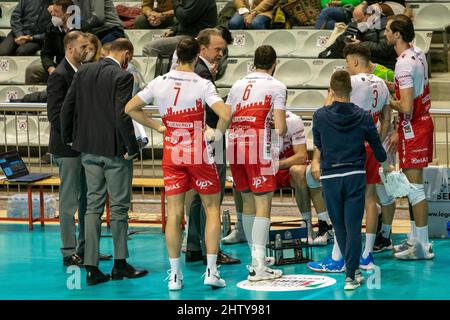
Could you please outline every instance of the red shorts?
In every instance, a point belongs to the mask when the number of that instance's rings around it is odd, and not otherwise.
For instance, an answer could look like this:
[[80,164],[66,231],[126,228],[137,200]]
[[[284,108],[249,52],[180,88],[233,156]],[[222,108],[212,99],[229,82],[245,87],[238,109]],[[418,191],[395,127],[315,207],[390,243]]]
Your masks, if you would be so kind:
[[369,184],[379,184],[381,183],[381,179],[379,173],[380,164],[376,159],[374,154],[371,148],[370,147],[366,147],[366,160],[365,164],[366,176],[366,183]]
[[412,137],[406,138],[401,121],[400,122],[398,130],[399,138],[399,145],[398,149],[399,155],[400,168],[421,168],[428,167],[428,163],[432,162],[433,156],[433,135],[434,127],[432,119],[429,115],[425,115],[411,122],[412,132]]
[[254,193],[262,193],[275,191],[277,188],[277,183],[276,178],[274,174],[269,174],[271,170],[272,164],[265,165],[257,164],[230,164],[230,168],[232,173],[236,191],[244,191],[249,190]]
[[201,164],[197,165],[164,165],[162,166],[165,190],[167,196],[175,195],[189,191],[192,188],[200,194],[214,194],[220,192],[220,183],[217,169],[215,164]]
[[279,170],[276,174],[277,189],[286,188],[287,188],[291,187],[290,180],[290,174],[289,169],[281,169],[283,170]]

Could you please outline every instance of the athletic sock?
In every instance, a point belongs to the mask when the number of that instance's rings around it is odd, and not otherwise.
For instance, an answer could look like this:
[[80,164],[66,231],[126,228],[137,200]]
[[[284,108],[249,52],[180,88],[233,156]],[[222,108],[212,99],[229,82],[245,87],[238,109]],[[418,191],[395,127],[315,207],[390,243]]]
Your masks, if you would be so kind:
[[330,219],[330,218],[327,211],[322,212],[317,214],[318,215],[318,219],[322,221],[324,221],[328,224],[331,224]]
[[383,223],[382,222],[381,233],[384,238],[389,239],[390,237],[391,227],[392,227],[391,225],[387,225]]
[[376,238],[376,234],[366,233],[366,241],[364,251],[362,256],[365,260],[373,250],[374,243]]
[[235,229],[236,230],[239,232],[244,232],[243,227],[243,219],[242,215],[243,216],[241,212],[236,212],[236,216],[237,220],[236,222]]
[[176,259],[169,258],[169,260],[171,268],[171,273],[180,274],[181,274],[181,267],[180,258],[174,258]]
[[336,237],[334,234],[334,243],[332,253],[332,258],[334,261],[338,261],[342,259],[342,254],[339,247],[338,243],[336,239]]
[[217,254],[207,254],[207,268],[213,273],[215,273],[217,269]]
[[428,249],[429,245],[429,238],[428,229],[428,225],[427,225],[423,227],[416,227],[417,237],[418,240],[426,250]]
[[268,238],[268,234],[270,229],[270,219],[263,217],[255,217],[253,226],[252,235],[253,246],[252,247],[252,265],[256,265],[254,263],[260,268],[264,267],[266,262],[265,263],[266,251],[266,246]]

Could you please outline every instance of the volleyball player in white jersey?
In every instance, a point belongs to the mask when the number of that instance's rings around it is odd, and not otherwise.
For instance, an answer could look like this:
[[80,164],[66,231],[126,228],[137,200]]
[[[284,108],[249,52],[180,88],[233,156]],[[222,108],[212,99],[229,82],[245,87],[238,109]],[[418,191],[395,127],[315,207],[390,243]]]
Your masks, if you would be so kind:
[[391,101],[392,108],[399,112],[399,123],[398,127],[399,141],[399,164],[410,183],[414,185],[408,197],[413,213],[414,221],[411,221],[411,229],[410,239],[401,245],[394,247],[395,257],[403,260],[432,259],[434,255],[428,236],[428,210],[423,181],[423,168],[428,166],[428,163],[432,162],[434,125],[429,112],[431,104],[428,76],[428,66],[425,56],[421,50],[409,44],[415,39],[414,25],[410,18],[404,15],[397,15],[389,18],[385,32],[388,43],[394,46],[398,56],[395,68],[395,82],[396,100]]
[[229,108],[218,95],[214,86],[211,82],[202,78],[194,73],[195,64],[199,53],[199,44],[193,37],[187,37],[180,40],[177,49],[179,65],[176,69],[151,81],[146,88],[135,96],[126,106],[126,112],[135,120],[144,125],[161,131],[161,124],[145,115],[142,109],[145,105],[151,103],[157,106],[165,126],[164,139],[164,148],[162,165],[164,181],[168,204],[168,218],[166,228],[166,242],[171,267],[169,279],[169,290],[180,290],[183,286],[183,275],[180,263],[181,239],[181,223],[184,212],[185,193],[192,188],[199,193],[207,216],[205,237],[207,253],[207,268],[205,274],[204,284],[213,287],[222,287],[226,285],[224,280],[220,278],[216,264],[220,234],[220,183],[214,160],[207,147],[204,133],[205,127],[205,115],[204,106],[206,102],[219,117],[218,129],[224,132],[231,115]]
[[232,107],[232,118],[228,140],[227,154],[235,185],[235,190],[242,192],[243,206],[243,227],[248,242],[251,246],[252,262],[248,267],[249,272],[248,280],[255,281],[279,278],[282,274],[281,270],[270,269],[266,264],[266,247],[270,226],[270,215],[273,193],[276,188],[276,180],[273,160],[279,155],[272,155],[272,145],[273,141],[271,126],[273,122],[278,135],[283,136],[287,130],[285,110],[286,96],[286,86],[279,81],[272,77],[276,66],[276,52],[271,46],[263,45],[256,49],[254,60],[255,71],[249,74],[235,83],[230,90],[227,101]]

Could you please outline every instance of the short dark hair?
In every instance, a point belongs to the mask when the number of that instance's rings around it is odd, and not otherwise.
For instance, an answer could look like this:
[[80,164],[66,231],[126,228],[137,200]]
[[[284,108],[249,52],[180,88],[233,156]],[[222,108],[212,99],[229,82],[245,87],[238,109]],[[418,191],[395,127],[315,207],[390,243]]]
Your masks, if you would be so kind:
[[221,32],[222,37],[228,45],[232,44],[234,40],[231,33],[228,28],[225,27],[220,25],[220,26],[215,27]]
[[192,63],[197,57],[200,51],[200,47],[199,43],[195,38],[188,36],[186,36],[181,39],[178,44],[176,50],[177,55],[178,59],[178,62],[182,64],[188,63]]
[[110,51],[113,52],[129,51],[132,53],[134,52],[134,48],[132,42],[125,38],[120,38],[111,42],[111,46]]
[[64,50],[66,51],[69,44],[73,44],[79,37],[84,37],[86,36],[83,32],[76,30],[74,31],[70,31],[64,38]]
[[64,12],[66,12],[68,8],[74,4],[72,0],[54,0],[52,5],[61,6]]
[[356,55],[361,58],[362,58],[366,65],[368,65],[370,61],[371,53],[370,48],[362,43],[351,43],[353,44],[349,44],[344,47],[343,54],[344,58],[345,58],[349,55]]
[[350,97],[351,91],[352,91],[350,74],[347,71],[343,70],[336,70],[332,75],[330,83],[330,87],[335,93],[338,97]]
[[403,14],[399,14],[399,15],[390,16],[387,21],[391,21],[390,28],[393,33],[398,32],[399,32],[402,38],[405,42],[409,43],[413,41],[415,37],[415,32],[413,23],[411,19],[407,16]]
[[218,36],[223,38],[222,33],[219,29],[215,28],[208,28],[201,30],[196,38],[200,46],[201,45],[208,46],[210,43],[211,37],[214,36]]
[[277,60],[277,56],[276,52],[272,46],[268,45],[262,45],[257,48],[255,52],[254,60],[254,64],[255,68],[260,69],[267,70],[271,68],[276,61]]

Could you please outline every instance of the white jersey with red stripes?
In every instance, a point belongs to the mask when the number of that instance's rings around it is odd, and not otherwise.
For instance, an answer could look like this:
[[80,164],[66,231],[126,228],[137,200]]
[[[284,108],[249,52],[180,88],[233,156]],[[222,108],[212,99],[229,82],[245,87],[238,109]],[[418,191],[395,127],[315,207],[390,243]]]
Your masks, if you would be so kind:
[[296,145],[306,144],[305,130],[303,122],[300,116],[288,111],[286,112],[286,116],[287,132],[283,138],[282,148],[280,149],[279,158],[281,160],[291,157],[295,154],[293,146]]
[[231,105],[232,109],[232,119],[230,127],[229,143],[238,148],[247,147],[257,142],[259,148],[264,147],[264,159],[271,159],[271,129],[273,113],[274,109],[286,110],[286,101],[287,89],[285,85],[271,76],[265,73],[253,72],[236,82],[232,87],[228,95],[227,104]]
[[[205,121],[205,112],[204,107],[205,103],[211,106],[222,100],[219,96],[215,87],[211,81],[202,78],[193,72],[172,70],[170,72],[151,81],[138,95],[145,102],[157,106],[163,121],[167,129],[164,134],[164,149],[163,164],[172,164],[172,152],[178,152],[177,157],[183,157],[183,159],[191,159],[192,163],[199,162],[193,159],[195,155],[203,156],[203,151],[206,146],[204,135]],[[212,162],[211,156],[208,162]]]
[[351,76],[352,93],[351,94],[351,102],[370,113],[377,124],[379,116],[384,106],[389,104],[390,93],[388,88],[384,81],[376,75],[364,73],[362,73]]
[[400,89],[414,88],[414,103],[412,112],[409,114],[400,113],[400,121],[404,120],[411,121],[424,115],[428,114],[431,104],[428,76],[428,67],[425,55],[418,47],[412,47],[404,51],[398,58],[395,67],[395,90],[397,99],[400,99]]

